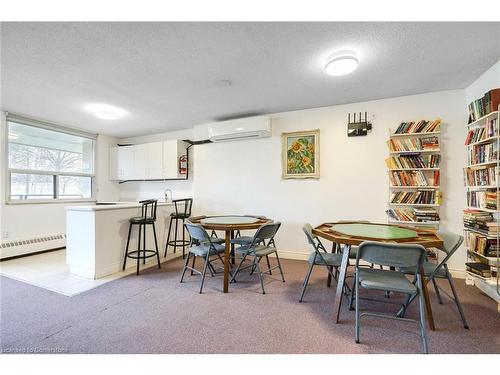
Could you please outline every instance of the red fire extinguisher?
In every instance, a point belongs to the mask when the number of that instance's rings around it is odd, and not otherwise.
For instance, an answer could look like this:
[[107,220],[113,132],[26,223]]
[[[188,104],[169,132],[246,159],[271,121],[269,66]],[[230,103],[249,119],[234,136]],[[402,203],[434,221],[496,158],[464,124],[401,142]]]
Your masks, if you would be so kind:
[[179,174],[187,174],[187,157],[186,155],[182,155],[179,159]]

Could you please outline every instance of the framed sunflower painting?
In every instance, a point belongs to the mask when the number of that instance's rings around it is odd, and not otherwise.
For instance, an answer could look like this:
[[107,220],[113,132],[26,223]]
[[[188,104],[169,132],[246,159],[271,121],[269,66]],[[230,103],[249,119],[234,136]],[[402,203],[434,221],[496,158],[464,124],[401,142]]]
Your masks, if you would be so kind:
[[287,179],[314,178],[319,179],[320,175],[319,166],[319,145],[320,129],[309,131],[304,131],[288,133],[282,133],[282,178]]

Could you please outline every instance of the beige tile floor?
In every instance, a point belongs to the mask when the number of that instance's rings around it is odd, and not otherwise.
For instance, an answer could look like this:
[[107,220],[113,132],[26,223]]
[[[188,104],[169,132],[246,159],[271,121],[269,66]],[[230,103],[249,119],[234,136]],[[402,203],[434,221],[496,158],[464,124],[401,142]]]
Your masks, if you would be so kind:
[[[74,275],[69,273],[69,268],[66,263],[66,258],[65,249],[51,252],[34,255],[0,262],[0,275],[4,276],[62,294],[70,297],[97,287],[113,280],[126,276],[135,272],[135,267],[96,280]],[[142,269],[157,265],[152,261],[140,266]],[[166,261],[171,258],[167,256]]]

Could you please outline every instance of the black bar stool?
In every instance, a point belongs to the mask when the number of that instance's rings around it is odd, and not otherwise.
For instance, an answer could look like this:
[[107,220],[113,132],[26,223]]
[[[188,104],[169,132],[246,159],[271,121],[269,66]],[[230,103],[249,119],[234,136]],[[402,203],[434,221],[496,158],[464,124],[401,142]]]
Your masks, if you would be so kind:
[[[157,200],[144,200],[139,202],[142,206],[141,216],[137,217],[133,217],[129,219],[129,230],[123,266],[123,270],[125,270],[127,258],[137,259],[137,264],[136,275],[139,275],[139,270],[140,260],[142,259],[144,265],[147,258],[157,256],[158,268],[161,268],[155,227],[157,203]],[[128,252],[131,233],[133,225],[139,225],[138,246],[136,251]],[[150,250],[146,249],[146,225],[152,225],[156,250]],[[141,247],[141,234],[142,228],[144,229],[142,245],[142,250]]]
[[[185,240],[185,228],[184,224],[185,220],[191,216],[191,212],[193,199],[191,198],[187,198],[183,199],[172,200],[175,206],[175,213],[170,214],[170,220],[168,232],[167,240],[165,248],[164,257],[167,255],[168,247],[172,245],[175,254],[177,247],[182,247],[183,257],[185,259],[185,247],[190,245],[190,240]],[[182,240],[177,238],[178,232],[178,222],[180,219],[182,221],[181,225],[182,229]],[[175,228],[174,239],[170,241],[172,223],[175,219]],[[178,204],[184,204],[184,209],[182,213],[179,210]]]

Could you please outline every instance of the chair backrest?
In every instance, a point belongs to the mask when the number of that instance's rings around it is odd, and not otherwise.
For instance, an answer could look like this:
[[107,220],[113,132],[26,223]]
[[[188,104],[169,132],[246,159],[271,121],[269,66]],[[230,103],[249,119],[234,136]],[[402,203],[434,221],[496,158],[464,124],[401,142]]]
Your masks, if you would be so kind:
[[451,257],[459,248],[464,241],[464,237],[460,235],[451,232],[445,231],[440,231],[436,233],[443,241],[443,245],[439,249],[447,255],[438,264],[430,277],[437,273],[447,262]]
[[304,232],[309,243],[316,249],[317,246],[315,240],[317,237],[317,236],[313,234],[311,224],[307,223],[302,228]]
[[195,240],[200,243],[208,240],[211,244],[210,237],[204,227],[199,224],[194,224],[189,222],[185,222],[185,226],[192,240]]
[[261,227],[259,227],[255,234],[251,244],[250,246],[252,247],[257,245],[261,241],[269,239],[269,242],[271,242],[282,224],[279,222],[274,222],[272,223],[263,224]]
[[138,203],[142,204],[141,216],[145,219],[148,217],[150,217],[154,219],[152,220],[156,220],[157,200],[153,199],[148,199],[150,200],[143,200]]
[[[178,215],[182,213],[184,215],[191,216],[191,214],[193,199],[191,198],[183,198],[185,199],[180,199],[172,200],[175,206],[176,215]],[[183,212],[180,212],[179,207],[178,209],[178,204],[183,204]]]
[[421,245],[415,244],[395,244],[369,241],[365,241],[359,245],[356,262],[356,267],[358,267],[360,259],[368,262],[385,266],[398,268],[409,267],[414,267],[418,270],[423,262],[426,252],[425,248]]

